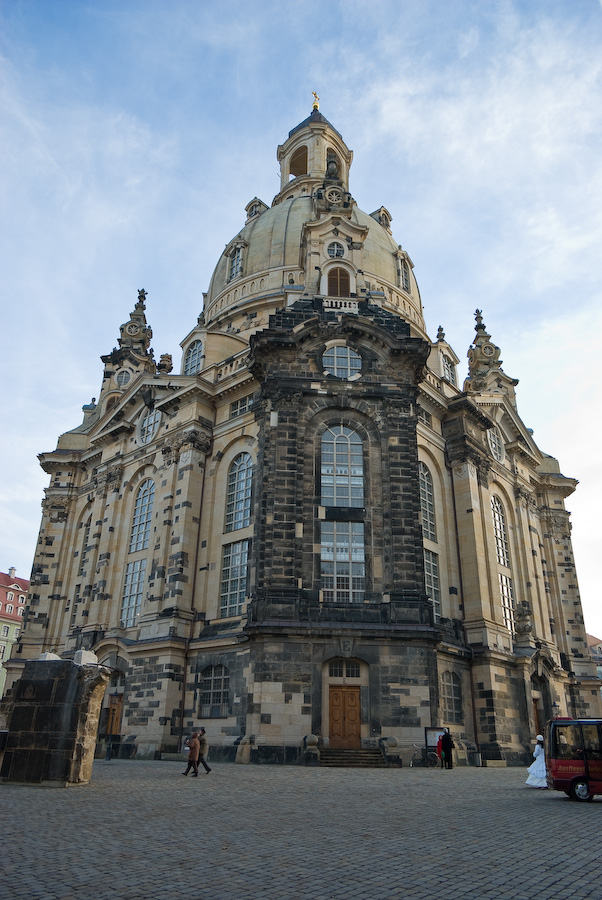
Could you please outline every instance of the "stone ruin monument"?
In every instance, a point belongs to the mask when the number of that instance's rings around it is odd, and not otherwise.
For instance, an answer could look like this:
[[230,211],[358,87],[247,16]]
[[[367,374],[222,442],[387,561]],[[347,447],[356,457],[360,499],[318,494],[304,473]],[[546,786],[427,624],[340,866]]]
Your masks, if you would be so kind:
[[5,702],[7,731],[4,750],[0,758],[0,782],[35,784],[51,784],[65,786],[88,783],[91,778],[100,710],[110,672],[97,664],[95,654],[78,650],[73,661],[60,658],[54,654],[46,653],[38,660],[26,662],[22,676],[14,687],[11,697]]

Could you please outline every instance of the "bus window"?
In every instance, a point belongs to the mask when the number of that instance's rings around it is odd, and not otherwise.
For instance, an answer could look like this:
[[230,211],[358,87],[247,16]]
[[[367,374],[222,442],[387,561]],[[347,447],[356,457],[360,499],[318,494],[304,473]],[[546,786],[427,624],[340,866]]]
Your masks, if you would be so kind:
[[557,725],[554,730],[555,744],[552,755],[560,759],[583,759],[583,753],[579,725],[574,725]]
[[600,738],[597,724],[582,724],[583,742],[585,749],[586,757],[590,760],[598,760],[602,759],[602,755],[600,743]]

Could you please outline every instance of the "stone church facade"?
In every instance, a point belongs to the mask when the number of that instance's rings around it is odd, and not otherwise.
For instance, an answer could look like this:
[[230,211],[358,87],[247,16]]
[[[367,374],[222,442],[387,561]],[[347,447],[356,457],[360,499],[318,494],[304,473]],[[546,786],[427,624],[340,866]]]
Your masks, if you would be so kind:
[[316,107],[278,149],[282,185],[270,207],[255,197],[246,205],[246,222],[218,261],[198,321],[183,340],[180,370],[174,372],[171,357],[154,358],[143,290],[119,336],[119,346],[101,358],[105,368],[98,401],[84,407],[84,423],[59,437],[57,450],[39,455],[49,479],[32,576],[25,627],[8,667],[11,685],[27,660],[49,651],[70,659],[78,649],[92,650],[114,672],[101,719],[101,732],[151,758],[180,749],[182,736],[201,723],[206,727],[214,760],[300,762],[306,736],[315,735],[321,747],[376,747],[381,738],[396,737],[402,749],[424,742],[425,728],[448,726],[459,745],[479,751],[484,760],[518,762],[528,757],[534,735],[551,715],[600,715],[599,685],[588,652],[564,501],[578,483],[537,447],[517,412],[516,380],[507,376],[478,309],[466,382],[459,384],[458,359],[440,327],[435,341],[427,333],[411,258],[392,236],[390,214],[383,206],[369,215],[359,210],[348,188],[352,154],[341,136]]

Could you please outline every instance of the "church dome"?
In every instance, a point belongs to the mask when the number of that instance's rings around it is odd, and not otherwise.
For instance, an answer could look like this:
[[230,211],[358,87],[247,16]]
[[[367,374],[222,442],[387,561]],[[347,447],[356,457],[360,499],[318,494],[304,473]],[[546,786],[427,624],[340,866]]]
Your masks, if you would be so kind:
[[287,140],[278,150],[281,172],[281,188],[270,207],[255,197],[246,207],[247,219],[245,225],[227,245],[214,271],[206,298],[204,314],[206,325],[268,308],[288,305],[301,297],[323,296],[328,302],[351,311],[358,301],[367,299],[403,317],[418,336],[426,337],[420,297],[409,256],[392,236],[390,213],[382,206],[370,215],[359,209],[348,189],[348,175],[353,155],[339,133],[315,108],[310,117],[291,131]]

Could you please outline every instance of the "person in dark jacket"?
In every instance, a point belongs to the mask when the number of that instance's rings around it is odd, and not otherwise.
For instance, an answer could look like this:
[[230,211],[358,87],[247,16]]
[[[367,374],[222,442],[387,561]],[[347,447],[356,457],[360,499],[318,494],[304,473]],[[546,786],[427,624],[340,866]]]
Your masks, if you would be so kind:
[[455,746],[448,728],[445,730],[442,736],[442,752],[446,770],[447,769],[453,769],[452,752]]
[[189,749],[187,770],[182,774],[186,776],[192,767],[193,770],[193,777],[198,777],[198,761],[201,747],[198,732],[194,731],[186,743]]
[[208,742],[206,736],[205,728],[201,727],[199,735],[200,748],[199,759],[205,770],[206,774],[210,772],[211,770],[206,761],[206,758],[208,750]]

